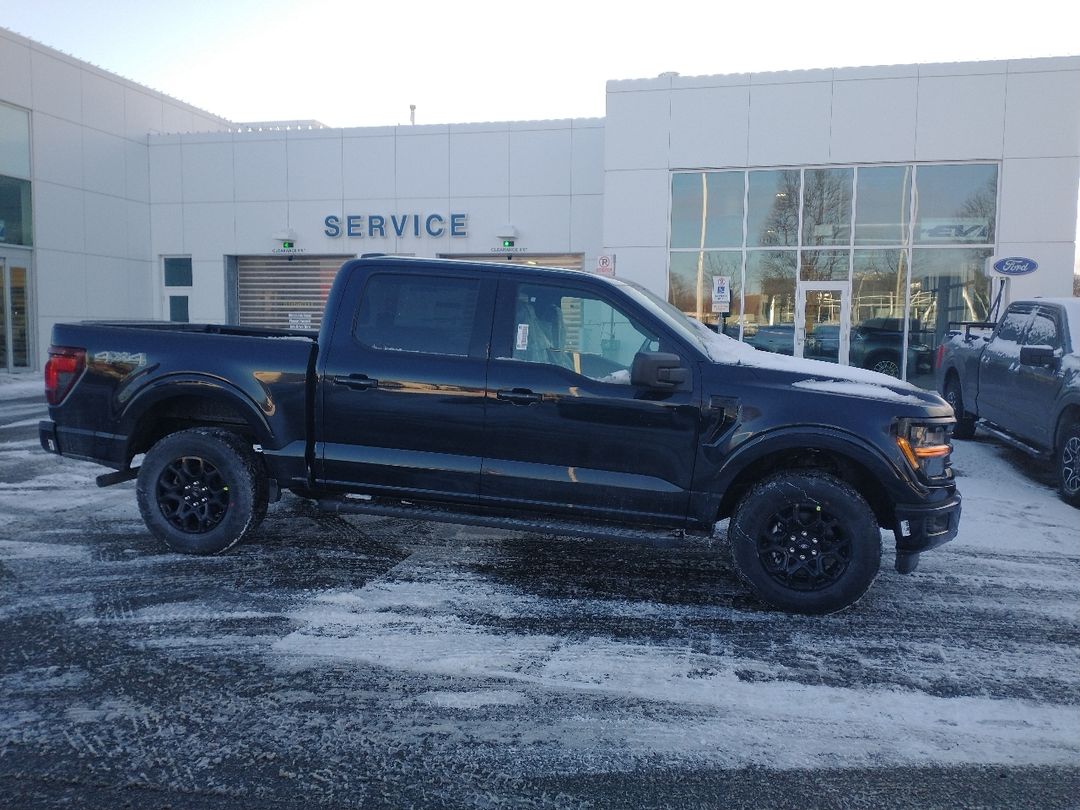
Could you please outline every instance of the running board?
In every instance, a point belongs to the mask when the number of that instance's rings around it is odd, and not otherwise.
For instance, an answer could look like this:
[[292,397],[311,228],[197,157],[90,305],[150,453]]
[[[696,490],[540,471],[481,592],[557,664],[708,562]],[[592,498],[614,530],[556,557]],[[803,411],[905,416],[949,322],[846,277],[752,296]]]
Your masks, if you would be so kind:
[[977,426],[989,434],[1006,444],[1037,459],[1044,461],[1049,461],[1052,455],[1048,452],[1040,450],[1010,435],[986,420],[978,420]]
[[688,536],[697,536],[678,529],[641,529],[614,524],[594,523],[569,519],[548,518],[537,520],[491,514],[473,514],[435,507],[391,504],[364,500],[320,499],[317,504],[321,510],[340,513],[359,514],[446,523],[536,533],[589,538],[625,540],[660,545],[680,543]]
[[95,480],[97,487],[104,488],[136,479],[139,473],[140,467],[135,467],[97,476]]

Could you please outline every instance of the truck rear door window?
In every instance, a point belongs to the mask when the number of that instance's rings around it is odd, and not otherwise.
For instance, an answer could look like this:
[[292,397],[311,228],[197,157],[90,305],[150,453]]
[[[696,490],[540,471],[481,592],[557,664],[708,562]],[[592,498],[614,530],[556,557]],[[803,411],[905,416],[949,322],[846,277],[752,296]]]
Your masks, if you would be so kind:
[[476,315],[480,286],[479,279],[379,273],[369,278],[362,295],[353,330],[354,338],[367,347],[380,350],[458,356],[468,356]]

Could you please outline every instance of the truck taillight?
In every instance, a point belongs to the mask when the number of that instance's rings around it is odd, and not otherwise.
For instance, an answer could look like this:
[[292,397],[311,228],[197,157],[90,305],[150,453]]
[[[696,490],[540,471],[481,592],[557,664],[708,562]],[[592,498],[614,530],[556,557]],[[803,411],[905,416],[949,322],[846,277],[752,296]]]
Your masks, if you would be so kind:
[[945,344],[941,343],[938,347],[935,354],[934,367],[936,369],[941,369],[942,363],[945,351]]
[[69,392],[85,368],[86,353],[84,348],[54,346],[49,347],[49,358],[44,369],[45,390],[46,398],[49,405],[59,405]]

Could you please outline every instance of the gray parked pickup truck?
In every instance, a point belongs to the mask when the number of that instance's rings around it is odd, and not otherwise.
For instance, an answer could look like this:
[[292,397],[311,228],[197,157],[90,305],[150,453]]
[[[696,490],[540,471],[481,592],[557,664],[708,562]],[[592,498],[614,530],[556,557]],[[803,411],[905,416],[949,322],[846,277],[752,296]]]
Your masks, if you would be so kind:
[[1063,500],[1080,507],[1080,298],[1019,300],[1009,305],[999,323],[962,323],[938,349],[936,372],[939,389],[953,408],[958,420],[954,433],[956,438],[972,438],[978,425],[1012,446],[1054,463]]

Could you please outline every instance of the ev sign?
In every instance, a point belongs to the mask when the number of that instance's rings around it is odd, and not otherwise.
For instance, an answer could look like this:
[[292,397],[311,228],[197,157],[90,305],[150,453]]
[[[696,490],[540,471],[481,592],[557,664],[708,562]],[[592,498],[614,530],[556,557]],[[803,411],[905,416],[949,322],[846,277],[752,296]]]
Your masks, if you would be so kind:
[[730,277],[726,276],[713,276],[712,303],[712,311],[715,313],[727,313],[730,309]]

